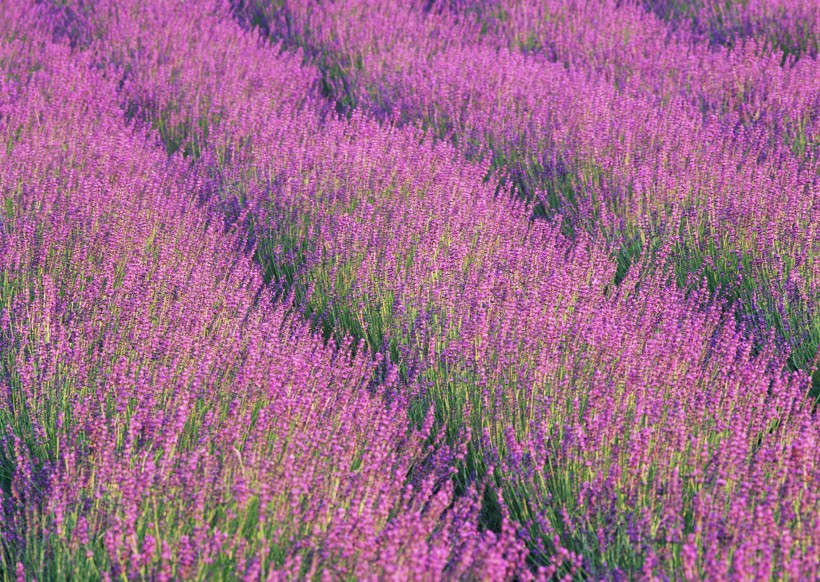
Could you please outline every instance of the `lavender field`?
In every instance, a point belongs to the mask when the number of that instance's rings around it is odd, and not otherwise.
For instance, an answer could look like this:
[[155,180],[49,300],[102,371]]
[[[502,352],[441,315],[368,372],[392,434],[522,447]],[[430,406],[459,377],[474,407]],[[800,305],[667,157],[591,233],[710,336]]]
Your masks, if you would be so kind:
[[553,580],[817,580],[820,568],[820,0],[0,0],[0,582],[99,580]]

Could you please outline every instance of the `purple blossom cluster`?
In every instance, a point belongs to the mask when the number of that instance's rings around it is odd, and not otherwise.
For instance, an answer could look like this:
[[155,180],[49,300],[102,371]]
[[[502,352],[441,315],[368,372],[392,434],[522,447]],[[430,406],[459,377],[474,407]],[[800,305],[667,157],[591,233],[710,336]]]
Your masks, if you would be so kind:
[[812,579],[820,575],[820,429],[816,409],[820,336],[820,80],[817,13],[811,2],[776,0],[742,2],[571,0],[208,0],[195,7],[179,0],[22,2],[0,1],[0,499],[0,577],[5,580],[348,579],[433,580]]

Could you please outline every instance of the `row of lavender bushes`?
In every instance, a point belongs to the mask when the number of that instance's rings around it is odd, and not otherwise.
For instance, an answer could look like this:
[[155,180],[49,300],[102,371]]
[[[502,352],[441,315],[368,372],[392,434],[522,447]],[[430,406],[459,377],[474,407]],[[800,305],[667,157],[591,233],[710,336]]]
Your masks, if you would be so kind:
[[[729,523],[716,507],[724,507],[735,494],[725,489],[714,498],[714,492],[697,484],[675,501],[662,496],[688,488],[675,471],[686,464],[687,445],[634,432],[636,416],[631,402],[659,398],[647,410],[663,411],[677,408],[691,394],[698,402],[720,384],[708,370],[721,350],[715,326],[698,336],[685,315],[690,307],[703,317],[703,305],[668,288],[663,277],[642,279],[639,292],[631,293],[635,280],[627,280],[618,292],[608,284],[616,278],[617,267],[607,260],[606,251],[594,241],[589,255],[584,243],[576,240],[563,270],[555,260],[517,256],[497,251],[486,261],[490,275],[478,275],[472,283],[450,285],[458,295],[446,301],[438,294],[432,304],[437,329],[430,329],[413,351],[422,353],[420,375],[429,382],[435,402],[470,401],[472,434],[483,433],[475,442],[472,462],[494,474],[517,518],[545,542],[538,554],[559,555],[561,546],[550,546],[550,537],[572,551],[570,559],[580,558],[581,569],[594,577],[628,574],[674,573],[691,577],[714,576],[758,577],[792,567],[810,572],[810,563],[773,566],[770,552],[763,560],[756,560],[748,534],[759,526],[746,519],[746,534],[734,530],[730,544],[719,542]],[[591,91],[584,75],[552,68],[559,80],[541,81],[549,66],[536,59],[527,70],[517,69],[503,51],[464,42],[464,29],[440,27],[435,13],[408,10],[404,4],[332,3],[322,7],[309,6],[307,14],[319,22],[307,28],[307,35],[330,36],[330,46],[315,47],[297,37],[295,44],[315,53],[325,73],[325,89],[341,97],[342,107],[364,107],[380,118],[402,122],[419,121],[438,138],[450,137],[468,158],[481,158],[481,148],[490,149],[475,177],[487,176],[487,165],[510,166],[503,156],[550,155],[550,141],[527,144],[529,134],[543,139],[580,139],[592,141],[592,152],[604,150],[594,142],[599,126],[580,131],[570,123],[586,116],[601,119],[594,105],[580,113],[575,109],[586,94],[605,91],[610,78],[596,79]],[[401,249],[414,248],[420,231],[419,221],[437,215],[434,209],[449,206],[438,201],[427,211],[419,213],[403,237],[392,224],[397,215],[392,201],[388,210],[371,214],[370,207],[354,227],[362,249],[395,248],[407,265]],[[404,311],[409,291],[397,294],[389,280],[411,280],[408,275],[394,273],[389,254],[383,265],[385,283],[379,287],[367,277],[364,288],[341,304],[351,313],[362,313],[360,294],[373,295],[373,288],[389,288],[388,306],[398,303]],[[588,205],[598,183],[584,175],[571,186],[587,186],[576,197],[581,210],[570,212],[571,231],[590,230],[582,221],[594,216],[597,228],[612,215]],[[613,459],[624,442],[642,442],[636,447],[655,459],[674,459],[662,468],[650,462],[646,474],[654,489],[645,496],[640,483],[647,484],[630,469],[640,463],[634,456],[620,465]],[[700,378],[689,369],[684,377],[669,375],[676,365],[649,366],[665,373],[653,381],[639,372],[655,352],[699,364]],[[625,125],[654,115],[626,110],[625,98],[612,96],[615,121]],[[680,434],[695,434],[713,422],[685,406],[686,428],[680,428]],[[697,499],[718,500],[700,526],[689,520]],[[623,401],[622,416],[608,416],[599,429],[590,431],[590,421]],[[647,428],[674,432],[672,419],[648,415]],[[381,330],[394,315],[381,298],[375,302],[381,316],[372,320]],[[584,400],[597,381],[607,386],[596,406]],[[760,399],[758,412],[747,409],[736,420],[745,423],[773,405]],[[661,242],[658,256],[668,257],[676,252],[679,239]],[[446,321],[438,312],[452,304],[459,306],[448,310],[454,315],[455,331],[438,321]],[[543,164],[550,178],[567,167],[552,159]],[[731,337],[734,330],[729,322],[716,323],[718,309],[714,308],[710,321]],[[321,305],[340,300],[338,286],[320,296]],[[797,406],[806,390],[792,383],[790,400]],[[448,340],[443,348],[431,351],[427,334]],[[691,466],[716,466],[733,461],[701,458]],[[658,139],[674,127],[680,116],[648,136]],[[584,157],[570,145],[561,155],[576,162]],[[539,252],[551,246],[532,236],[527,243]],[[478,282],[484,279],[499,281],[494,290],[483,291]],[[428,252],[413,255],[439,257],[441,250],[433,241]],[[633,476],[631,484],[613,483],[623,471]],[[694,130],[669,147],[663,156],[693,137]],[[289,35],[299,14],[285,13]],[[504,189],[494,186],[496,204],[504,204]],[[589,260],[593,261],[586,277],[574,271]],[[652,393],[630,398],[630,391],[639,387]],[[388,239],[380,245],[364,225],[373,224],[376,237]],[[719,549],[751,544],[737,554]],[[780,370],[771,360],[757,372]],[[660,344],[648,348],[644,342],[648,337],[658,337]],[[677,519],[659,514],[675,505]],[[606,321],[617,321],[626,328],[606,329]],[[601,438],[590,447],[585,438],[592,433]],[[751,434],[735,425],[727,434]],[[467,221],[471,225],[480,224],[473,209]],[[623,337],[642,338],[634,344],[624,346]],[[760,542],[760,548],[777,546],[770,538]],[[681,209],[672,207],[670,214],[683,221]],[[548,116],[566,114],[561,126]],[[473,229],[465,225],[453,230],[469,235]],[[587,289],[570,290],[580,280],[587,283]],[[449,422],[460,423],[459,413],[450,412]],[[327,177],[337,164],[331,164],[319,174]],[[529,208],[516,219],[520,224],[532,212]],[[309,189],[308,205],[316,199],[316,189]],[[393,328],[412,329],[412,319]],[[662,449],[653,450],[648,443],[663,441]],[[460,407],[438,405],[440,409],[460,412]],[[748,442],[741,448],[749,453],[757,448]],[[720,482],[719,471],[704,482]],[[357,246],[346,238],[340,249]],[[419,273],[436,272],[424,263]],[[337,274],[335,259],[330,268],[331,278]],[[532,121],[536,115],[544,115],[549,121]],[[373,219],[387,215],[389,225]],[[577,79],[582,85],[577,92],[571,82]],[[330,244],[323,243],[323,263]],[[694,339],[688,352],[684,338]],[[692,536],[692,531],[708,532],[702,537]],[[339,236],[334,216],[333,239]],[[758,395],[769,394],[767,382]],[[683,330],[677,337],[668,326]],[[478,264],[470,261],[468,269],[475,271]],[[423,290],[431,289],[431,282],[423,282]],[[612,354],[612,345],[625,347]],[[691,123],[701,121],[700,111]],[[665,392],[674,386],[682,392]],[[584,314],[582,304],[593,309]],[[720,368],[735,356],[723,359]],[[619,226],[617,215],[610,223]],[[529,226],[537,232],[543,225]],[[311,213],[311,228],[317,222]],[[471,208],[482,206],[471,200]],[[360,266],[356,282],[363,276]],[[504,232],[502,240],[513,238]],[[622,195],[613,187],[612,195]],[[595,490],[586,498],[585,490]],[[673,311],[663,310],[670,303]],[[534,124],[538,129],[527,133]]]
[[[354,356],[349,341],[336,347],[315,336],[284,302],[275,302],[248,252],[249,239],[238,216],[232,229],[220,204],[210,205],[213,185],[179,154],[167,156],[168,134],[125,123],[128,90],[101,75],[93,53],[50,42],[66,20],[51,10],[14,6],[4,16],[2,119],[3,207],[0,238],[0,379],[3,390],[0,408],[0,547],[4,580],[172,579],[342,577],[417,579],[527,576],[524,546],[508,525],[499,534],[478,529],[481,492],[467,487],[455,498],[451,458],[460,454],[432,434],[432,419],[412,428],[407,423],[408,390],[399,388],[394,366],[382,366],[361,348]],[[241,51],[244,32],[219,10],[204,14],[195,25],[223,27],[223,50],[230,41]],[[266,64],[288,75],[293,61],[270,52]],[[155,15],[183,17],[182,5],[157,5]],[[284,82],[268,98],[289,95]]]
[[[254,579],[283,567],[285,575],[502,578],[511,576],[810,577],[816,570],[816,428],[805,375],[783,371],[789,351],[781,332],[749,338],[697,264],[667,276],[659,265],[681,265],[681,247],[702,253],[703,233],[676,235],[677,223],[716,228],[731,218],[745,237],[749,217],[777,210],[748,196],[739,207],[727,203],[738,181],[767,175],[793,206],[768,219],[775,226],[810,215],[791,180],[806,191],[813,157],[772,143],[767,125],[736,150],[728,143],[739,122],[708,118],[683,95],[664,103],[639,84],[629,90],[591,63],[559,64],[511,45],[479,19],[421,5],[310,5],[312,16],[335,15],[337,29],[312,23],[284,41],[316,61],[316,70],[238,26],[226,6],[209,6],[194,18],[176,2],[155,2],[146,10],[122,4],[60,4],[35,15],[62,46],[47,49],[71,56],[43,62],[93,79],[91,95],[110,94],[105,118],[139,145],[140,172],[100,153],[80,154],[118,133],[77,124],[93,102],[68,89],[58,101],[79,103],[78,112],[36,106],[29,94],[9,97],[9,119],[36,118],[27,131],[10,124],[8,143],[41,139],[50,119],[71,125],[45,135],[69,136],[35,172],[15,144],[6,154],[24,169],[9,184],[3,231],[21,237],[23,216],[43,232],[66,221],[40,201],[98,178],[102,210],[87,202],[68,204],[63,217],[92,216],[96,230],[51,243],[43,260],[10,262],[9,277],[111,263],[109,279],[133,286],[115,294],[100,282],[89,299],[70,287],[58,296],[72,298],[46,328],[107,320],[82,356],[92,363],[63,367],[59,400],[84,399],[106,367],[124,366],[85,418],[110,410],[111,445],[43,407],[45,394],[10,398],[9,511],[15,513],[14,491],[33,497],[4,537],[10,564],[39,567],[40,576],[201,577],[232,572]],[[78,572],[58,542],[67,514],[93,527],[86,561]],[[130,478],[136,466],[156,477],[131,502],[94,452],[114,452]],[[49,350],[21,348],[17,334],[3,343],[11,394],[26,394],[18,371]],[[85,474],[88,496],[50,505],[42,483],[65,491]],[[43,325],[26,302],[15,298],[16,327],[36,334]],[[618,255],[624,233],[654,244],[652,256]],[[276,21],[294,28],[299,11],[277,5],[262,29],[276,36]],[[384,34],[372,36],[360,16],[395,25],[395,45],[383,50]],[[323,348],[289,312],[308,317],[332,344]],[[180,410],[192,410],[170,436],[155,429]],[[129,241],[119,256],[88,251],[113,239]],[[337,48],[316,43],[315,36],[336,30],[348,34]],[[365,112],[338,118],[320,95]],[[138,289],[148,296],[144,309],[116,305]],[[133,216],[170,207],[136,234]],[[717,159],[705,172],[675,191],[689,168]],[[152,375],[164,355],[181,353],[166,376]],[[57,460],[68,454],[81,469],[67,476]],[[191,275],[174,288],[155,271]],[[189,523],[179,517],[190,506],[203,508]],[[671,156],[683,146],[692,152],[684,164]],[[128,328],[120,314],[144,313]],[[60,91],[69,85],[63,77],[45,91]],[[242,9],[237,22],[260,20]],[[74,247],[96,260],[74,259]],[[169,535],[163,546],[149,529]],[[169,378],[187,377],[175,391]],[[129,181],[148,174],[143,187]]]
[[467,157],[488,160],[492,169],[505,171],[524,197],[538,200],[543,212],[569,217],[569,230],[583,229],[606,239],[620,260],[619,279],[636,255],[669,242],[677,247],[670,265],[657,265],[675,271],[681,284],[707,279],[710,288],[737,302],[738,314],[764,338],[772,327],[792,350],[792,366],[806,369],[812,364],[820,337],[816,304],[817,273],[815,248],[818,142],[816,125],[820,109],[820,70],[811,58],[781,67],[779,56],[752,44],[741,49],[712,51],[693,40],[663,32],[663,24],[636,7],[594,2],[572,2],[479,4],[461,13],[404,3],[355,0],[329,3],[295,2],[243,7],[248,21],[262,20],[270,34],[312,53],[324,72],[323,82],[342,108],[360,107],[384,119],[419,125],[437,138],[451,139]]

